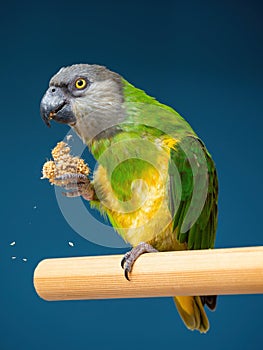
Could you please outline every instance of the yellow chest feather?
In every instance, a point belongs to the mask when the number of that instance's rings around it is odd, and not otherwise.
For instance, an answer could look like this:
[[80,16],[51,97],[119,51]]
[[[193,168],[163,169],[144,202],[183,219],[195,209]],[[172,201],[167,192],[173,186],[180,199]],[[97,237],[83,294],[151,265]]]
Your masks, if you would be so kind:
[[[95,188],[97,187],[103,209],[109,217],[111,222],[120,235],[128,242],[134,246],[143,241],[154,243],[155,246],[159,246],[156,242],[162,241],[161,237],[170,237],[167,242],[168,249],[171,249],[171,244],[175,249],[179,249],[178,244],[171,234],[171,223],[172,219],[168,205],[168,191],[167,184],[169,157],[169,149],[172,141],[166,140],[169,146],[165,147],[165,151],[158,154],[158,168],[152,168],[143,173],[140,179],[137,179],[132,182],[132,198],[127,202],[119,201],[112,189],[106,170],[101,166],[98,167],[94,175],[94,182]],[[159,250],[166,250],[165,246]],[[172,140],[174,145],[176,141]]]

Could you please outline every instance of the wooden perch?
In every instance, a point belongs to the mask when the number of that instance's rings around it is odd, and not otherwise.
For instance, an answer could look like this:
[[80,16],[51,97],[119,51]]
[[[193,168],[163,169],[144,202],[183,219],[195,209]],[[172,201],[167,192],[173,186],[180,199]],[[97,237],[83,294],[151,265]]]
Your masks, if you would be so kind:
[[130,282],[125,279],[120,263],[122,255],[84,257],[49,259],[41,261],[34,271],[34,286],[39,296],[46,300],[67,300],[90,299],[123,298],[152,297],[183,295],[245,294],[263,293],[263,247],[251,247],[249,248],[242,248],[153,253],[142,255],[136,262],[130,276]]

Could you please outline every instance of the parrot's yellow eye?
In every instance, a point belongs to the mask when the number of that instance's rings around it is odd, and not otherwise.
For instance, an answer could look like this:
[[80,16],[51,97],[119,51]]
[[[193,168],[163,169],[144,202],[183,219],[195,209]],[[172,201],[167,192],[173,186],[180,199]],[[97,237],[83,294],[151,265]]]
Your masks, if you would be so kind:
[[80,78],[78,79],[77,79],[75,83],[75,87],[78,89],[83,89],[87,86],[87,82],[84,78]]

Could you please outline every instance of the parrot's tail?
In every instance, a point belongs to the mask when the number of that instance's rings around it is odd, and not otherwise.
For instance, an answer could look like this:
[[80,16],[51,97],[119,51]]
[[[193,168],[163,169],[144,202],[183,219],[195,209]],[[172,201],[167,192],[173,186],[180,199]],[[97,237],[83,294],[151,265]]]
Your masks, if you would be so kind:
[[194,330],[198,330],[202,333],[206,333],[209,328],[209,322],[203,306],[203,304],[199,296],[175,296],[174,300],[179,313],[187,328]]

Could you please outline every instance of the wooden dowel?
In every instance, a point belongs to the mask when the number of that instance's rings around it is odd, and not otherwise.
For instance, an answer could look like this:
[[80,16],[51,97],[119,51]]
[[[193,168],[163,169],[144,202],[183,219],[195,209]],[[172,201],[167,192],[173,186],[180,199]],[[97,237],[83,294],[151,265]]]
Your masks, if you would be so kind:
[[39,296],[46,300],[68,300],[93,299],[153,297],[183,295],[245,294],[263,293],[263,247],[242,248],[170,252],[144,254],[137,260],[130,276],[130,282],[125,279],[120,263],[122,255],[82,257],[50,259],[42,260],[34,271],[34,286]]

